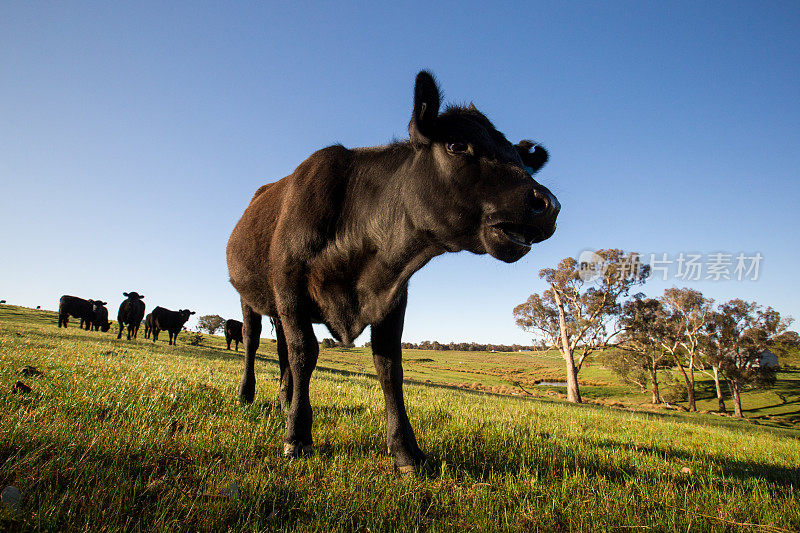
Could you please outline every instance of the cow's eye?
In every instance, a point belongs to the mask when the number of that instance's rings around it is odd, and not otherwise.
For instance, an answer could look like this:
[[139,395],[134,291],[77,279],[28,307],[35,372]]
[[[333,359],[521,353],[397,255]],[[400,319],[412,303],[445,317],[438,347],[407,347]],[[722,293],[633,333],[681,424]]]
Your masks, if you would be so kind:
[[446,146],[446,150],[451,153],[456,154],[463,154],[469,152],[469,146],[467,143],[457,142],[452,143],[448,143]]

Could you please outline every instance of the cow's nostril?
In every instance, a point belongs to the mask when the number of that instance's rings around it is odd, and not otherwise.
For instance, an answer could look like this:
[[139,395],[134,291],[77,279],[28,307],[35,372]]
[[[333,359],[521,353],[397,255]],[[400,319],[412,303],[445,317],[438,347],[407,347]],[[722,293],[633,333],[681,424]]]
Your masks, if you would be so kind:
[[526,202],[529,208],[537,215],[545,212],[549,207],[550,203],[546,195],[535,189],[528,190],[526,197]]

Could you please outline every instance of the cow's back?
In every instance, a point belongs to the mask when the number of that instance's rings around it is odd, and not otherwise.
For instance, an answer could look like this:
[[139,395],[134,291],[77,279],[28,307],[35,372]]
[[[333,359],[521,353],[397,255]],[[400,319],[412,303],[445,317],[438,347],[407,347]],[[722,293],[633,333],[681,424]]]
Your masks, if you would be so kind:
[[254,274],[268,257],[272,238],[278,220],[288,177],[277,182],[261,187],[254,196],[232,233],[227,245],[227,258],[230,280],[234,287],[241,293],[250,291],[260,282],[265,281]]
[[227,259],[231,283],[245,300],[260,313],[275,316],[276,312],[270,279],[269,259],[273,252],[297,257],[297,263],[307,261],[310,256],[318,252],[335,233],[344,197],[352,159],[352,152],[341,145],[334,145],[315,152],[290,175],[276,182],[259,188],[232,233],[227,245]]
[[119,309],[117,318],[119,322],[126,323],[140,323],[144,317],[145,305],[141,300],[128,298],[122,302]]
[[226,338],[231,339],[235,339],[242,343],[242,331],[243,323],[236,320],[231,319],[226,321],[224,329],[225,334]]
[[92,304],[87,300],[77,297],[69,295],[63,295],[59,301],[59,314],[70,314],[77,317],[88,316],[92,313]]

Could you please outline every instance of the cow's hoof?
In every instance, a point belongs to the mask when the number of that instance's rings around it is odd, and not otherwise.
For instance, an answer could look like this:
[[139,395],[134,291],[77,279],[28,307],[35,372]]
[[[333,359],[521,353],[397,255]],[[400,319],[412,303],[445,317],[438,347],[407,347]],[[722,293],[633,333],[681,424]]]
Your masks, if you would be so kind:
[[411,464],[399,465],[395,462],[394,468],[396,472],[404,476],[413,476],[430,477],[435,474],[435,470],[431,462],[427,459],[422,460]]
[[283,456],[287,458],[292,458],[306,456],[313,454],[313,444],[305,445],[299,442],[295,443],[284,443],[284,447]]
[[249,404],[253,403],[255,394],[255,380],[241,380],[238,390],[239,394],[238,398],[240,403],[245,404]]

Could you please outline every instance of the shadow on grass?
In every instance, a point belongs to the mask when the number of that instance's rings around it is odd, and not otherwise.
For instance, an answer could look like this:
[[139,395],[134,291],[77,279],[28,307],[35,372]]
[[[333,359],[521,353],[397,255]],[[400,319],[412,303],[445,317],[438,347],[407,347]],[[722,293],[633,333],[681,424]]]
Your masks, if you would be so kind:
[[800,488],[800,467],[791,468],[761,463],[756,460],[740,461],[716,454],[697,452],[691,453],[661,446],[645,446],[623,443],[602,439],[598,440],[592,439],[591,444],[596,447],[610,449],[622,449],[637,454],[651,454],[684,464],[695,464],[699,462],[713,465],[720,468],[726,478],[734,478],[744,481],[757,477],[775,485],[785,487]]

